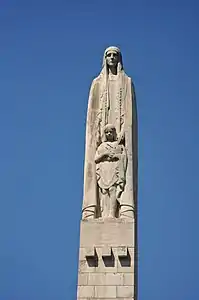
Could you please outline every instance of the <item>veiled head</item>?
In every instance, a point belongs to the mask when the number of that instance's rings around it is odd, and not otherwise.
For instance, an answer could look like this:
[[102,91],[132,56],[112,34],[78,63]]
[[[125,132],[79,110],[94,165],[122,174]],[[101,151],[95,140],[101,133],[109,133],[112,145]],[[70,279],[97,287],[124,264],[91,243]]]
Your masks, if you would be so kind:
[[120,69],[123,69],[122,57],[121,52],[119,48],[114,46],[110,46],[105,50],[103,60],[103,68],[106,64],[106,66],[115,67],[119,64],[120,65]]

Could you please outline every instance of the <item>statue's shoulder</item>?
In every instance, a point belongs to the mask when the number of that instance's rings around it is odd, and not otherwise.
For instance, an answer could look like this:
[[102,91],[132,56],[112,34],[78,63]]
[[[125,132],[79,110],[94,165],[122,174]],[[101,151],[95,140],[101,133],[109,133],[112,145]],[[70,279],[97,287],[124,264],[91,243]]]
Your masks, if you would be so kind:
[[132,78],[133,77],[128,76],[125,72],[124,74],[125,80],[128,86],[134,91],[135,89],[134,82]]
[[97,86],[99,86],[99,84],[101,80],[100,75],[98,76],[92,80],[91,86],[91,90],[96,90]]
[[132,78],[127,74],[124,72],[124,75],[127,81],[132,82]]
[[93,79],[93,84],[99,84],[97,83],[101,82],[102,77],[100,73],[98,76]]
[[98,146],[97,151],[99,154],[103,152],[105,150],[106,142],[103,142]]

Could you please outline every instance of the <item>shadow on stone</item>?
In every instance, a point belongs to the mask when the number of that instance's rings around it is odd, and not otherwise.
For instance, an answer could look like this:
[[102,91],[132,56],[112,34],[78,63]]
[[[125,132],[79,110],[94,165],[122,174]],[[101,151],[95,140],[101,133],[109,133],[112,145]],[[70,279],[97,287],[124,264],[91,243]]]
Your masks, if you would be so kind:
[[111,249],[111,255],[107,256],[102,256],[103,261],[105,266],[108,267],[114,267],[115,265],[115,258],[113,253]]
[[94,256],[86,256],[86,260],[89,267],[98,267],[98,258],[96,250],[95,249]]
[[125,256],[120,256],[118,257],[121,265],[123,267],[131,267],[131,257],[127,248],[127,255]]

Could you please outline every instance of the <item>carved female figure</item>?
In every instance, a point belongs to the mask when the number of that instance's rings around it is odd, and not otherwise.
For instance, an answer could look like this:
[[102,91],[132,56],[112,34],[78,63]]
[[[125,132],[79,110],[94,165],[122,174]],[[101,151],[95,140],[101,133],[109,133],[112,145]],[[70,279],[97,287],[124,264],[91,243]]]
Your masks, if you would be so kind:
[[114,125],[118,139],[117,143],[125,147],[127,157],[126,182],[124,190],[121,195],[120,204],[120,213],[119,217],[133,218],[134,205],[136,200],[137,190],[137,129],[136,110],[135,95],[132,83],[131,78],[126,75],[123,68],[122,56],[119,48],[115,47],[108,47],[104,53],[102,69],[98,77],[93,80],[90,90],[88,104],[86,130],[86,143],[85,154],[84,177],[84,185],[83,214],[82,219],[99,218],[99,205],[98,184],[96,174],[95,157],[97,148],[106,140],[103,131],[104,127],[108,124]]

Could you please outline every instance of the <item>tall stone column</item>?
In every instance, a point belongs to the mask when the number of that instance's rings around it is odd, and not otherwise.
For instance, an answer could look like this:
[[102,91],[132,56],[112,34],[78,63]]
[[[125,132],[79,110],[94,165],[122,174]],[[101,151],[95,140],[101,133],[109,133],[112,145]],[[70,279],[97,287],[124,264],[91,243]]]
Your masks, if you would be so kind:
[[131,299],[136,299],[137,276],[136,255],[137,251],[136,226],[137,186],[137,124],[135,94],[131,78],[126,75],[124,71],[120,49],[116,47],[108,47],[104,53],[103,64],[101,73],[92,83],[89,96],[87,116],[84,176],[84,194],[80,232],[79,264],[77,300],[102,299],[107,300],[116,299],[124,300]]
[[135,258],[134,221],[127,221],[119,219],[117,221],[113,220],[105,221],[101,220],[85,221],[81,221],[81,232],[80,241],[79,260],[78,283],[78,300],[99,299],[109,300],[110,299],[134,299],[135,279]]

